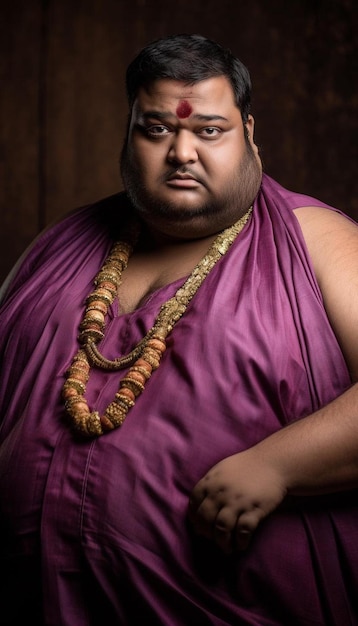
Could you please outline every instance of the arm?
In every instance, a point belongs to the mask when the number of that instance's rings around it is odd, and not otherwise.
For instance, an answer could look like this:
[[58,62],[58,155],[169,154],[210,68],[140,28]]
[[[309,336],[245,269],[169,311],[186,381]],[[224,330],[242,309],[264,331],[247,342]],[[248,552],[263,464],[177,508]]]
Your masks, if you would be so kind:
[[[348,489],[358,486],[358,384],[353,384],[351,388],[328,405],[310,416],[295,422],[270,436],[252,448],[224,459],[212,468],[195,487],[192,493],[189,506],[189,516],[197,532],[215,541],[227,553],[234,547],[241,549],[247,547],[252,533],[261,521],[277,507],[287,495],[312,495]],[[296,211],[310,253],[329,319],[340,343],[354,382],[358,380],[358,226],[336,213],[322,209],[304,208]]]

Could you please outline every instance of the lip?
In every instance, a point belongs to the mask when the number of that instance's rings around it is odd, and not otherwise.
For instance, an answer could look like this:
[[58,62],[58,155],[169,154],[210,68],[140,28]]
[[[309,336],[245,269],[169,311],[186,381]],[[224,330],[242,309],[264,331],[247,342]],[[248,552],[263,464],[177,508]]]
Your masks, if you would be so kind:
[[198,186],[200,184],[198,180],[194,177],[189,174],[180,174],[176,173],[167,179],[167,184],[170,186],[180,188],[186,188],[191,189]]

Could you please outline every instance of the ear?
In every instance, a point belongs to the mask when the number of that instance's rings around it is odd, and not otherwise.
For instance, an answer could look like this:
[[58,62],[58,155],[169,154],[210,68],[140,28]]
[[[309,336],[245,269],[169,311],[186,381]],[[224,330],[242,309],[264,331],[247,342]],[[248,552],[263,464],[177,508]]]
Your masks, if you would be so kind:
[[246,123],[245,121],[245,132],[248,139],[250,139],[251,143],[253,143],[254,131],[255,122],[253,116],[251,115],[249,115],[247,121]]
[[254,141],[254,133],[255,121],[252,115],[249,115],[248,118],[247,122],[245,123],[247,139],[249,140],[253,150],[258,157],[258,148]]

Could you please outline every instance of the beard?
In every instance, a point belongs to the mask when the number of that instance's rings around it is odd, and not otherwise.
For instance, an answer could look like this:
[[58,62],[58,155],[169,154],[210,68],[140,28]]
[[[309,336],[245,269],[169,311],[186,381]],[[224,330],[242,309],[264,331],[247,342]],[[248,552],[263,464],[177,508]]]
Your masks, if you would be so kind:
[[[262,170],[259,162],[247,137],[245,152],[237,169],[221,191],[206,201],[193,207],[186,207],[177,202],[162,201],[156,196],[148,191],[143,184],[140,169],[130,156],[127,141],[124,145],[121,155],[120,164],[121,174],[125,190],[136,212],[146,222],[153,225],[166,223],[175,224],[183,229],[185,235],[186,225],[196,219],[202,224],[204,220],[210,222],[210,234],[217,232],[231,225],[246,213],[255,200],[261,184],[262,176]],[[163,176],[163,182],[176,172],[192,174],[197,179],[196,173],[191,170],[190,166],[175,166]]]

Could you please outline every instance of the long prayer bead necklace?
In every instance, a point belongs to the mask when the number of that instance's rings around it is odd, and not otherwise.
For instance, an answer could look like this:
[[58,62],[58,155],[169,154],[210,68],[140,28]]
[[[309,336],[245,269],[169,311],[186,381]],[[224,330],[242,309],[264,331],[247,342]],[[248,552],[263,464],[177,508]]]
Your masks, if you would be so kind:
[[[128,355],[110,361],[101,355],[96,345],[104,336],[106,315],[117,294],[123,272],[126,268],[136,240],[136,232],[132,230],[128,241],[119,241],[114,244],[103,266],[94,279],[95,288],[86,299],[86,307],[78,339],[81,346],[67,372],[62,394],[68,416],[75,431],[87,437],[99,436],[122,425],[128,412],[134,405],[137,398],[143,391],[147,381],[159,366],[161,358],[166,348],[166,338],[185,311],[190,301],[216,263],[227,251],[250,217],[252,206],[247,213],[234,224],[223,231],[217,236],[207,252],[175,295],[162,305],[154,324],[144,337]],[[104,370],[117,371],[129,367],[128,371],[120,381],[118,390],[114,399],[101,416],[98,411],[91,411],[84,397],[91,367],[96,367]]]

